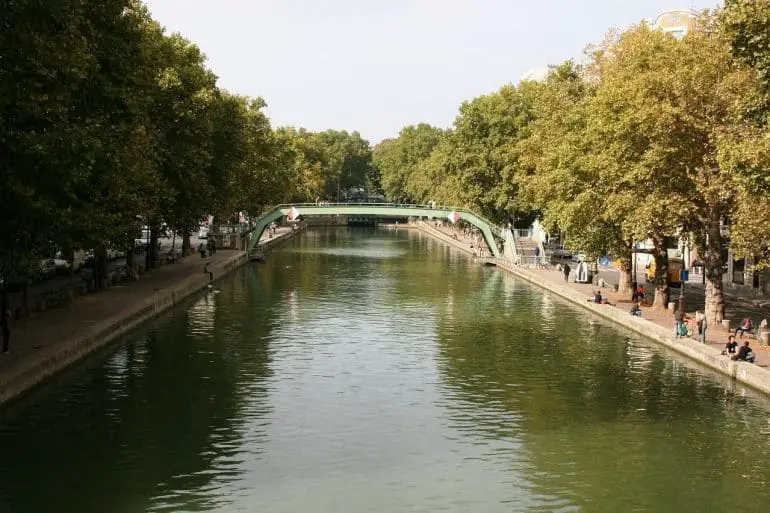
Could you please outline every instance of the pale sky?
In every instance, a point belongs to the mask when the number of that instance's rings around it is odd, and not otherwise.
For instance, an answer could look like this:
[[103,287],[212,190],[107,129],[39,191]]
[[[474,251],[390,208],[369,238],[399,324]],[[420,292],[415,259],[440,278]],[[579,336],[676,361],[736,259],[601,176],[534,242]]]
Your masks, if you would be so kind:
[[461,102],[496,90],[508,83],[515,83],[531,68],[560,63],[570,58],[580,59],[587,43],[599,42],[610,27],[624,28],[645,18],[655,18],[661,11],[678,8],[714,8],[718,0],[614,0],[145,0],[154,17],[171,32],[177,31],[198,45],[208,57],[208,65],[219,77],[219,85],[237,94],[264,97],[273,126],[294,125],[314,131],[328,129],[357,130],[373,144],[396,135],[404,125],[426,122],[441,127],[451,126]]

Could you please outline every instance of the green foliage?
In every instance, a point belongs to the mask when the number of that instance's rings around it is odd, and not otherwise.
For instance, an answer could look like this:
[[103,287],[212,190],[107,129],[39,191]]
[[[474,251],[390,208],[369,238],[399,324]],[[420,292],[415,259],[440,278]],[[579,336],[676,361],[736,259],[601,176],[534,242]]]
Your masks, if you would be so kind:
[[290,197],[299,201],[331,200],[344,199],[347,191],[353,188],[363,188],[376,193],[379,180],[372,162],[372,151],[367,140],[362,139],[358,132],[351,132],[330,130],[315,133],[300,129],[287,127],[277,130],[278,138],[287,148],[293,157],[288,157],[291,162],[292,190]]
[[398,138],[384,140],[373,149],[373,161],[381,177],[382,189],[387,198],[398,200],[407,199],[407,184],[414,174],[421,161],[427,158],[440,141],[443,135],[443,130],[422,123],[415,126],[407,126],[400,131]]
[[723,9],[720,14],[720,19],[722,26],[729,37],[734,55],[758,70],[762,78],[766,90],[770,93],[770,0],[726,0]]
[[[54,2],[39,0],[11,0],[0,13],[0,45],[15,50],[3,54],[0,78],[0,181],[0,217],[13,221],[0,224],[0,276],[25,276],[34,268],[37,257],[51,256],[56,249],[99,248],[109,244],[132,247],[140,216],[155,228],[163,221],[182,235],[192,233],[203,216],[214,213],[219,219],[237,218],[238,211],[257,214],[265,207],[300,195],[309,199],[314,195],[336,197],[337,191],[379,184],[368,143],[356,132],[274,131],[264,113],[265,101],[234,96],[220,89],[199,48],[177,34],[167,35],[139,0],[65,0]],[[318,168],[317,177],[307,172]]]

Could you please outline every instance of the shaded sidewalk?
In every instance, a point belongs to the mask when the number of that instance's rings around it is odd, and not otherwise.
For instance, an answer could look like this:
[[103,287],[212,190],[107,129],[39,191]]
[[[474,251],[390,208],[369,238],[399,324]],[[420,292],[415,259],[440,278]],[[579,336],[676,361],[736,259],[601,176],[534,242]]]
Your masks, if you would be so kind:
[[[556,286],[565,286],[574,291],[585,295],[587,303],[593,296],[593,292],[600,289],[602,294],[616,308],[629,312],[632,305],[630,295],[620,295],[609,288],[599,289],[597,285],[575,283],[571,281],[565,282],[562,272],[552,267],[544,268],[519,266],[515,269],[524,274],[535,276]],[[642,306],[642,318],[652,322],[664,328],[669,329],[673,339],[675,322],[674,314],[666,310]],[[734,294],[725,294],[725,301],[729,307],[744,311],[754,319],[770,318],[770,312],[759,306],[747,309],[744,301],[741,297]],[[770,370],[770,346],[761,345],[753,336],[745,335],[743,339],[737,339],[740,345],[747,339],[756,355],[755,365],[765,368]],[[716,327],[707,328],[707,345],[721,351],[724,347],[730,333],[720,326]],[[461,230],[445,226],[438,228],[431,226],[450,236],[460,244],[470,245],[472,238],[463,235]],[[687,306],[694,311],[687,311],[688,324],[693,340],[699,340],[695,323],[695,313],[692,305]],[[732,330],[737,326],[734,320]],[[698,309],[702,310],[703,305],[699,305]]]
[[[80,296],[64,307],[31,314],[26,318],[11,323],[10,354],[0,354],[0,404],[103,345],[105,339],[112,339],[206,286],[210,278],[204,271],[205,263],[216,278],[223,275],[228,269],[238,265],[246,258],[245,252],[237,250],[218,250],[215,255],[203,259],[197,253],[182,259],[180,263],[163,265],[141,276],[138,281],[115,285],[102,292]],[[270,244],[291,236],[291,227],[281,227],[271,239],[266,233],[260,240],[260,245]]]

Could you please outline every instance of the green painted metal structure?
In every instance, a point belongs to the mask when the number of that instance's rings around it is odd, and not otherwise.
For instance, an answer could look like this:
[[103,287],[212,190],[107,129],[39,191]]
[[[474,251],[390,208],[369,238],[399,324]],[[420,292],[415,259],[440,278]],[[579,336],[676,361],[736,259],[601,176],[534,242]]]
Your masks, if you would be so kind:
[[433,218],[447,220],[452,211],[459,215],[461,219],[471,224],[480,230],[491,252],[496,259],[501,256],[495,237],[502,238],[502,229],[480,216],[468,210],[448,207],[440,207],[432,208],[421,205],[409,205],[386,203],[333,203],[319,204],[311,203],[309,204],[287,204],[279,205],[251,222],[249,227],[245,231],[249,236],[248,249],[250,254],[254,251],[263,232],[269,224],[288,215],[293,207],[297,212],[300,218],[310,216],[344,215],[385,217],[390,218],[398,217]]

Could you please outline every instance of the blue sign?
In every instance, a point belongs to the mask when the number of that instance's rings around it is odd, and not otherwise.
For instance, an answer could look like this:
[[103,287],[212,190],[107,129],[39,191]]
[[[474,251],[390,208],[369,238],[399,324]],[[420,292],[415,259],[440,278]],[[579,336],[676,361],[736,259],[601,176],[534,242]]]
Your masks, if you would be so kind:
[[682,281],[688,281],[689,277],[689,271],[687,270],[681,270],[680,273],[680,277]]

